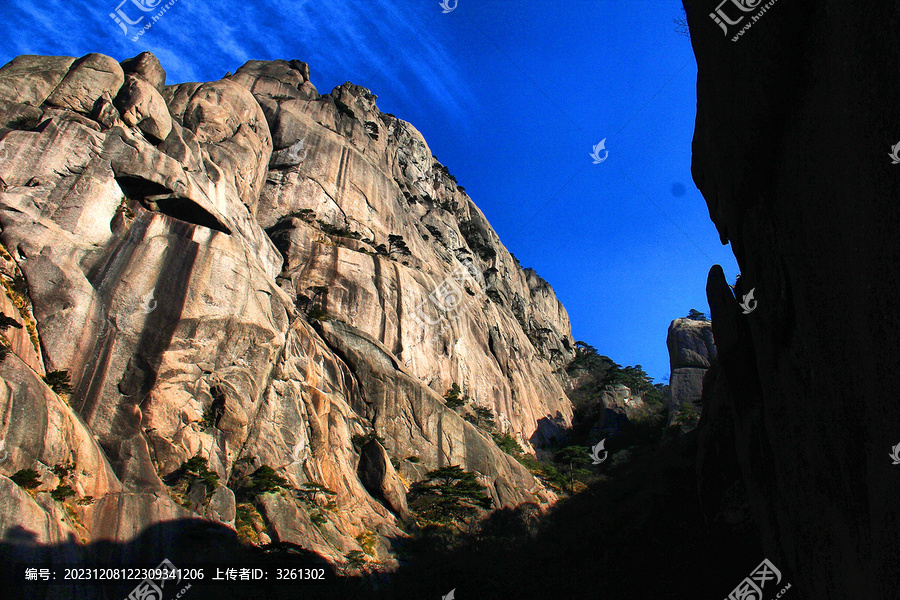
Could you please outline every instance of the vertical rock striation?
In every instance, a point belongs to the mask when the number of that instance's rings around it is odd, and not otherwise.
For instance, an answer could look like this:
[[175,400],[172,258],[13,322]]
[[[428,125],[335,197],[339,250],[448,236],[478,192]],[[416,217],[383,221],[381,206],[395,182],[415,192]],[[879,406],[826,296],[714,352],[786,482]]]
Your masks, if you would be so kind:
[[[517,264],[479,210],[410,124],[379,111],[369,90],[347,83],[322,96],[310,82],[308,65],[298,61],[251,61],[223,80],[165,86],[165,71],[153,55],[145,53],[121,63],[96,53],[82,58],[21,56],[0,69],[0,279],[6,290],[0,309],[23,327],[3,334],[11,353],[0,364],[0,435],[10,456],[0,464],[0,534],[13,545],[24,529],[36,542],[130,540],[150,526],[183,518],[215,520],[258,542],[291,542],[339,563],[365,539],[367,552],[389,567],[388,537],[403,537],[398,518],[407,516],[404,484],[436,467],[457,464],[477,474],[499,508],[556,499],[518,462],[500,450],[489,433],[474,426],[444,404],[442,394],[457,382],[475,405],[494,411],[499,429],[527,448],[543,439],[547,421],[563,427],[572,420],[561,369],[574,354],[568,316],[546,281]],[[287,481],[281,491],[257,493],[265,466]],[[28,493],[8,478],[22,469],[36,470],[40,484]],[[64,370],[72,386],[49,387],[42,376]],[[75,496],[58,500],[48,493],[60,486],[71,486]],[[359,448],[354,439],[374,434],[386,440]]]

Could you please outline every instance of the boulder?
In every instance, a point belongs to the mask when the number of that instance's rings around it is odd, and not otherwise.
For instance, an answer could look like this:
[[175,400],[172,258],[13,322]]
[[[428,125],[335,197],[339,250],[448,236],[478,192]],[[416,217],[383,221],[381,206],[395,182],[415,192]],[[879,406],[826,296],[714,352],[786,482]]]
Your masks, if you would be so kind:
[[114,98],[124,81],[124,73],[121,66],[115,60],[108,56],[95,53],[91,53],[73,62],[65,76],[46,99],[47,104],[89,115],[97,102],[105,92]]

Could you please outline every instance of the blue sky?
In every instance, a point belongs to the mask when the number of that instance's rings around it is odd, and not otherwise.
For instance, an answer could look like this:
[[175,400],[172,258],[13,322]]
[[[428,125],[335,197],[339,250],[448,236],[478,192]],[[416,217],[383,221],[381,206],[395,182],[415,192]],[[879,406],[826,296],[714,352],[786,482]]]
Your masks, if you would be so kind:
[[[705,282],[709,266],[718,262],[732,281],[739,270],[728,246],[721,246],[704,201],[690,178],[690,153],[696,102],[696,68],[688,38],[677,33],[672,19],[681,15],[679,0],[459,0],[454,10],[444,14],[437,0],[268,0],[264,2],[178,0],[135,42],[110,17],[122,0],[13,2],[2,1],[0,64],[20,54],[82,55],[95,51],[123,60],[148,49],[159,57],[172,83],[218,79],[250,59],[299,59],[310,64],[312,81],[322,94],[346,81],[365,86],[378,96],[378,107],[416,125],[435,154],[481,208],[511,252],[551,283],[570,315],[574,338],[586,341],[621,364],[640,364],[658,381],[669,374],[665,334],[671,319],[686,315],[690,308],[706,311]],[[160,7],[170,0],[126,0],[120,9],[133,20],[143,13],[131,2]],[[593,165],[590,149],[604,138],[608,159]]]

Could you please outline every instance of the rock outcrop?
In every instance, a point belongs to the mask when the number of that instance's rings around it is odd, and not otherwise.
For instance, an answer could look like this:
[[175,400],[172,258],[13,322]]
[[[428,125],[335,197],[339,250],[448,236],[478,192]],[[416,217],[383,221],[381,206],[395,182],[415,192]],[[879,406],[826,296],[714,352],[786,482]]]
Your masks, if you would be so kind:
[[[790,594],[801,599],[896,598],[900,582],[900,469],[889,455],[900,440],[900,403],[896,399],[895,383],[900,375],[895,343],[900,338],[900,245],[895,241],[900,220],[900,167],[889,157],[900,135],[900,56],[895,37],[900,19],[897,4],[779,2],[744,12],[728,4],[729,19],[743,18],[734,27],[717,24],[710,16],[720,4],[716,0],[689,0],[684,2],[698,66],[698,113],[693,141],[693,175],[723,242],[730,242],[742,273],[734,289],[730,289],[721,268],[713,267],[707,289],[718,355],[710,398],[703,406],[701,445],[707,459],[719,462],[719,471],[740,475],[768,557],[792,585]],[[748,313],[737,304],[753,290],[757,308]],[[707,463],[699,466],[709,475],[718,465]]]
[[[0,464],[0,532],[11,544],[24,529],[40,544],[68,539],[128,541],[152,525],[185,518],[208,519],[249,534],[251,542],[293,542],[336,562],[374,536],[366,550],[385,565],[393,565],[386,538],[403,536],[398,519],[406,513],[403,485],[437,467],[455,464],[477,473],[498,507],[551,503],[555,497],[484,432],[444,405],[442,394],[457,382],[476,406],[493,410],[500,432],[510,434],[527,450],[544,438],[548,423],[566,427],[572,415],[559,372],[574,354],[568,318],[547,282],[517,264],[479,210],[410,124],[378,110],[374,94],[349,82],[322,96],[310,83],[308,65],[298,61],[252,61],[221,81],[164,86],[165,72],[151,54],[121,62],[94,53],[83,58],[20,56],[0,69],[0,270],[6,294],[0,297],[0,310],[23,327],[3,333],[10,353],[0,364],[0,434],[9,458]],[[293,488],[327,489],[330,494],[248,493],[268,466]],[[40,484],[27,492],[8,478],[25,469],[35,469]],[[172,482],[194,456],[205,461],[190,484]],[[386,441],[361,451],[352,440],[372,433]]]
[[716,349],[713,337],[712,325],[709,321],[679,317],[670,324],[667,335],[667,345],[670,361],[670,367],[668,421],[670,425],[676,413],[687,402],[699,408],[703,387],[703,380],[707,370],[716,357]]

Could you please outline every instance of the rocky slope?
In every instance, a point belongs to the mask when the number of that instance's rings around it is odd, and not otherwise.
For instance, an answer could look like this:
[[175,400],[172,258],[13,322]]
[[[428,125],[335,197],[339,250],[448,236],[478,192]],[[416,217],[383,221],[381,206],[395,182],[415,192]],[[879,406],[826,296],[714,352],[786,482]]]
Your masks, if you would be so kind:
[[[386,538],[401,537],[405,487],[431,469],[454,463],[478,473],[497,506],[552,502],[555,497],[482,431],[445,406],[441,396],[455,381],[477,406],[493,409],[500,429],[529,449],[572,421],[562,368],[574,354],[568,318],[549,285],[510,256],[483,215],[410,124],[379,111],[369,90],[347,83],[321,96],[309,81],[308,65],[297,61],[250,62],[220,81],[165,86],[165,70],[146,52],[121,63],[97,53],[80,58],[21,55],[0,70],[0,270],[6,294],[0,294],[0,310],[17,322],[3,333],[9,353],[0,365],[0,432],[6,453],[0,467],[0,530],[8,544],[25,537],[37,542],[130,540],[150,526],[182,518],[202,518],[237,528],[245,540],[295,542],[337,563],[374,533],[373,558],[393,565]],[[240,494],[262,466],[269,466],[293,488],[319,483],[336,494]],[[26,468],[37,472],[38,488],[28,491],[8,478]],[[189,458],[207,460],[186,482],[177,478]],[[352,436],[383,437],[362,447]]]
[[[693,147],[693,175],[723,240],[731,243],[742,274],[734,290],[730,289],[720,268],[711,270],[707,289],[719,357],[708,378],[701,427],[701,469],[714,484],[704,496],[708,504],[726,505],[727,480],[708,477],[717,472],[741,480],[768,557],[782,572],[795,598],[897,598],[900,581],[900,519],[898,467],[889,455],[900,440],[900,408],[894,390],[899,373],[895,344],[900,335],[897,227],[900,222],[900,169],[889,156],[900,135],[896,108],[900,102],[900,51],[896,42],[900,13],[897,4],[777,2],[763,13],[731,11],[731,18],[745,17],[726,34],[709,16],[720,4],[712,0],[687,0],[685,5],[698,66],[698,110]],[[755,289],[756,310],[745,315],[737,303]],[[753,26],[734,42],[731,37],[749,22]]]

